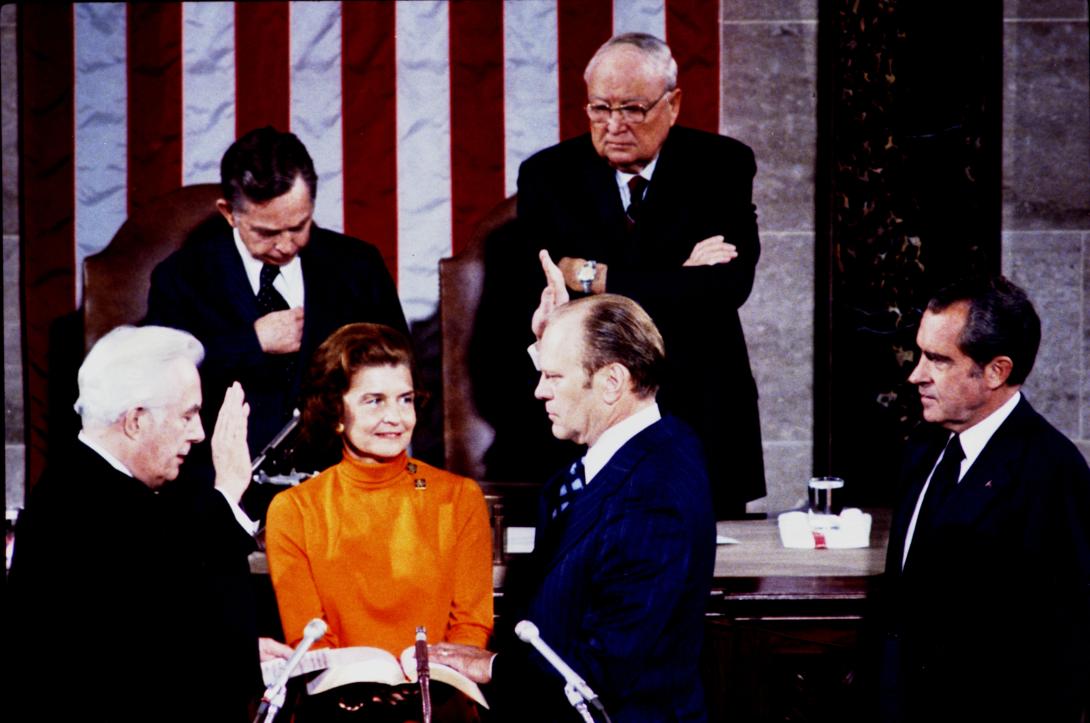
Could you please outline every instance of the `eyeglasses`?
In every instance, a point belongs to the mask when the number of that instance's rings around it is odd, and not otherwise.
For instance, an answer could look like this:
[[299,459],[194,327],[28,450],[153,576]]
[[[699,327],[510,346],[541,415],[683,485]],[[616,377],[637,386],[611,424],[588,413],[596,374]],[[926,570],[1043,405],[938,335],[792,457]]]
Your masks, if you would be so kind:
[[595,123],[607,123],[614,112],[618,113],[622,121],[629,124],[638,124],[645,121],[648,113],[664,98],[671,93],[673,89],[668,89],[656,100],[646,108],[638,104],[628,104],[620,106],[611,106],[604,103],[588,103],[585,109],[590,120]]

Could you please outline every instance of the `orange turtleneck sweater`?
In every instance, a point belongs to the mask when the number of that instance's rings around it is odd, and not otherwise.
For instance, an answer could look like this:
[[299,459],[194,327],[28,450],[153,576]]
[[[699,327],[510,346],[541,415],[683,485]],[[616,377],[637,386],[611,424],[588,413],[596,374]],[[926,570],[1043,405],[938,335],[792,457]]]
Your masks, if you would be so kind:
[[484,647],[491,633],[493,618],[491,537],[487,510],[481,490],[475,482],[413,460],[404,454],[386,464],[365,464],[349,458],[274,498],[267,514],[266,550],[287,643],[296,645],[308,620],[321,616],[328,624],[328,632],[315,646],[343,647],[364,645],[382,648],[397,656],[414,642],[416,626],[426,625],[429,643],[447,641]]

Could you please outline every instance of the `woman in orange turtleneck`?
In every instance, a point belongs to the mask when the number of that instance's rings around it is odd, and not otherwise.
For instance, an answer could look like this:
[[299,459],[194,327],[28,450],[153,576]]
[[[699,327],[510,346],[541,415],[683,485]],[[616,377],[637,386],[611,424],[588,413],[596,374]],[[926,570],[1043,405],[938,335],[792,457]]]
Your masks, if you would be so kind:
[[429,643],[448,641],[483,647],[490,636],[493,617],[490,525],[484,499],[478,484],[408,457],[406,453],[416,421],[414,365],[410,344],[402,334],[384,325],[357,323],[340,328],[316,351],[303,385],[302,434],[315,447],[334,444],[343,448],[343,461],[273,499],[267,514],[266,549],[285,636],[293,646],[301,639],[304,625],[317,616],[328,622],[328,633],[314,645],[331,647],[370,646],[382,648],[397,656],[414,642],[416,626],[426,625]]

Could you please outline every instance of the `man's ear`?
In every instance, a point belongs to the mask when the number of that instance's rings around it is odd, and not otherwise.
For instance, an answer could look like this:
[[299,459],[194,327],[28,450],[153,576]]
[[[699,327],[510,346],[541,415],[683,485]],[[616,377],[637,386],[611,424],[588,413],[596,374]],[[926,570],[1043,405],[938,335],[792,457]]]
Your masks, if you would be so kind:
[[984,377],[989,387],[993,390],[1005,385],[1013,369],[1013,362],[1009,356],[997,356],[984,365]]
[[231,204],[225,199],[220,198],[216,202],[216,208],[232,227],[236,227]]
[[600,369],[595,375],[601,379],[604,401],[612,405],[620,400],[624,393],[631,385],[631,376],[628,369],[619,363],[614,362]]
[[122,418],[122,428],[126,436],[135,440],[146,427],[148,422],[147,415],[149,414],[148,410],[143,407],[136,407],[126,411]]

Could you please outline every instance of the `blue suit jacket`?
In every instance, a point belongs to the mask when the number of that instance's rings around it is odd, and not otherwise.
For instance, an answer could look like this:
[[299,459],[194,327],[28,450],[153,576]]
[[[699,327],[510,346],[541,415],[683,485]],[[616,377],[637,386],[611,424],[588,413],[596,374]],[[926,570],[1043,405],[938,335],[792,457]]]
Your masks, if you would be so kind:
[[909,447],[904,474],[906,493],[893,518],[887,562],[883,703],[887,721],[1024,720],[1077,721],[1090,696],[1090,470],[1079,451],[1023,399],[994,434],[933,520],[933,531],[912,548],[903,571],[901,563],[907,527],[922,488],[949,433],[925,427]]
[[[698,666],[703,630],[703,618],[713,573],[715,549],[715,525],[702,452],[693,432],[680,421],[667,416],[626,443],[557,520],[545,522],[544,503],[534,556],[532,592],[523,614],[538,626],[542,638],[598,693],[613,721],[705,720],[706,713]],[[497,686],[518,684],[511,678],[518,674],[530,677],[531,696],[542,719],[559,720],[543,701],[554,700],[564,687],[559,677],[536,678],[517,662],[505,666],[503,653],[496,660],[494,675]],[[525,662],[545,672],[548,665],[534,652]],[[549,500],[559,477],[546,485],[542,500]]]

